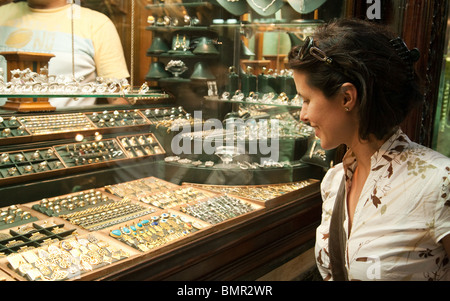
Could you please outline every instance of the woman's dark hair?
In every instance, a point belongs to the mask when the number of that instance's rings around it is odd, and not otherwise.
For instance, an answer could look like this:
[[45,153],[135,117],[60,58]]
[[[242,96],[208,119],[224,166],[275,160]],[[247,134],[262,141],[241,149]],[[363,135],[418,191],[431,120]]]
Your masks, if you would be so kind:
[[317,28],[313,35],[314,45],[324,52],[327,56],[332,58],[335,64],[330,65],[307,53],[301,61],[298,56],[301,46],[294,47],[289,54],[289,67],[294,70],[298,70],[307,73],[308,84],[322,91],[327,98],[334,97],[343,83],[350,82],[356,87],[358,94],[360,127],[359,128],[359,136],[363,139],[367,139],[370,133],[381,140],[395,128],[400,125],[414,106],[422,102],[423,98],[419,86],[419,79],[412,65],[412,61],[403,59],[392,45],[391,40],[398,37],[386,28],[370,21],[343,19],[339,19]]

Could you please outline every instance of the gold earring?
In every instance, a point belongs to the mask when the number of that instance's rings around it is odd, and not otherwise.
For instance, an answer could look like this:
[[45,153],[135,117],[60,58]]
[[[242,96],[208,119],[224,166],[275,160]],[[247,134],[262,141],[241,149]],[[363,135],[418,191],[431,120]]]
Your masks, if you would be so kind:
[[347,107],[345,107],[345,111],[349,112],[347,111],[351,110]]

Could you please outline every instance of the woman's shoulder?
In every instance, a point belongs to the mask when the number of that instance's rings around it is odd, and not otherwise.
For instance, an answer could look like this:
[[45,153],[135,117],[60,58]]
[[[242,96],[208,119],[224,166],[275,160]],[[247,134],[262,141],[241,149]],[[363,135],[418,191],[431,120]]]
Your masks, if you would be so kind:
[[321,186],[322,196],[324,200],[328,199],[328,197],[333,195],[336,194],[343,177],[344,173],[344,170],[343,163],[339,163],[330,168],[326,173],[323,178],[321,182]]
[[411,142],[405,152],[403,157],[406,161],[408,165],[409,169],[416,169],[420,171],[431,169],[435,172],[441,174],[450,174],[450,158],[434,150],[414,142]]

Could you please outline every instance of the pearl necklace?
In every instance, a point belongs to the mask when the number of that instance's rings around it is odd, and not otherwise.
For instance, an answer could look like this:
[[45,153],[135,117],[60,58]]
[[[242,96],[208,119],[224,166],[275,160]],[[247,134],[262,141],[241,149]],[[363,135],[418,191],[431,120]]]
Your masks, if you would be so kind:
[[263,7],[256,3],[255,0],[251,0],[254,5],[258,8],[262,10],[264,12],[271,6],[275,3],[276,0],[272,0],[271,3],[270,3],[265,7]]

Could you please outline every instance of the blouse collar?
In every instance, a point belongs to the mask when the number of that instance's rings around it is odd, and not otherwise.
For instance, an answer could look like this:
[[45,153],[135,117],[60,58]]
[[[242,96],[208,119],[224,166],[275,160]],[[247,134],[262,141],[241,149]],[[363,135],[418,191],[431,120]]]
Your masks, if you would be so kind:
[[[381,164],[386,161],[391,161],[393,157],[402,152],[407,146],[411,141],[403,131],[399,128],[391,137],[387,139],[383,145],[371,156],[371,170],[372,170]],[[350,180],[356,167],[356,157],[353,152],[349,149],[344,156],[342,161],[346,177],[346,180]]]

